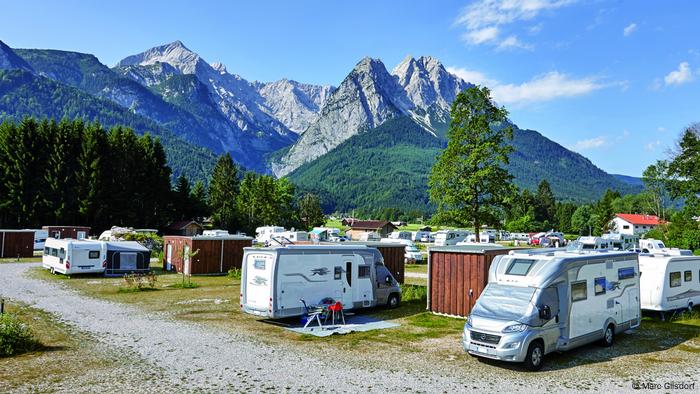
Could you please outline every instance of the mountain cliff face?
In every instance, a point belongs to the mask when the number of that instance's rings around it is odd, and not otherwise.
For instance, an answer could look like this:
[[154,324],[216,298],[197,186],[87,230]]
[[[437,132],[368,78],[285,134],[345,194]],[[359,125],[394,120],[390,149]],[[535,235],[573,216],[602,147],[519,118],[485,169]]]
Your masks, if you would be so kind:
[[5,42],[0,41],[0,70],[13,70],[18,69],[26,71],[33,71],[30,65],[24,60],[18,56],[16,54],[11,48],[4,43]]
[[271,114],[280,121],[293,132],[299,134],[306,130],[310,124],[316,120],[322,107],[328,98],[336,89],[331,86],[322,86],[306,84],[286,79],[282,79],[271,83],[256,83],[255,85],[261,96],[265,99],[265,103]]

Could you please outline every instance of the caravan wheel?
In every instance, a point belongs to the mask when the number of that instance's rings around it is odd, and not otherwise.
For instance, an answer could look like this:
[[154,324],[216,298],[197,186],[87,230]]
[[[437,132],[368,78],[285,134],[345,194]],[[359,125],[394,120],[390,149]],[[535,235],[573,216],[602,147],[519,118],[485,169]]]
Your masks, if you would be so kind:
[[614,339],[614,326],[613,324],[609,324],[606,328],[604,332],[604,335],[602,341],[602,345],[605,347],[610,347],[613,345]]
[[55,268],[53,267],[50,268],[50,273],[53,275],[55,275]]
[[692,313],[693,311],[693,306],[694,306],[692,301],[688,303],[687,309],[688,313]]

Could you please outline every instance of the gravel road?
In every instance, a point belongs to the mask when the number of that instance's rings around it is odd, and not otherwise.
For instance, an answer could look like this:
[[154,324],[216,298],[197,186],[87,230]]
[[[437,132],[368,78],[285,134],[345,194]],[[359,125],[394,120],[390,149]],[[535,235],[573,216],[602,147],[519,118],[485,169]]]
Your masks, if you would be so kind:
[[[137,357],[159,375],[157,385],[143,391],[171,392],[175,387],[179,391],[288,391],[397,392],[530,391],[573,391],[568,381],[551,381],[551,376],[537,375],[527,376],[493,367],[485,368],[490,372],[437,370],[410,370],[387,363],[384,368],[364,368],[339,360],[306,355],[299,347],[263,344],[252,335],[244,333],[234,334],[221,332],[201,324],[174,320],[167,316],[148,314],[131,306],[85,297],[61,284],[32,278],[26,275],[29,269],[39,264],[0,264],[0,296],[29,304],[57,315],[61,320],[89,334],[105,347]],[[629,380],[598,381],[597,389],[626,390],[629,386]],[[76,391],[112,391],[103,387],[98,390],[82,387]],[[696,368],[690,375],[699,376]],[[683,371],[677,371],[677,376],[682,376]]]

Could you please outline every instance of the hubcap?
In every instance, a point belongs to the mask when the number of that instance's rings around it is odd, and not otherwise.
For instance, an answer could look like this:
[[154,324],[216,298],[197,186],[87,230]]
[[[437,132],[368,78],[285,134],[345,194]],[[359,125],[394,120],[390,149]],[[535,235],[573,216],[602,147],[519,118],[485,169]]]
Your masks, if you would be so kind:
[[398,302],[396,297],[392,297],[390,301],[390,304],[393,306],[395,306],[397,303]]
[[535,347],[537,348],[533,349],[532,356],[531,355],[532,364],[536,366],[540,364],[542,356],[542,352],[540,348],[539,347]]
[[612,341],[612,330],[609,328],[606,329],[605,338],[607,343],[611,343]]

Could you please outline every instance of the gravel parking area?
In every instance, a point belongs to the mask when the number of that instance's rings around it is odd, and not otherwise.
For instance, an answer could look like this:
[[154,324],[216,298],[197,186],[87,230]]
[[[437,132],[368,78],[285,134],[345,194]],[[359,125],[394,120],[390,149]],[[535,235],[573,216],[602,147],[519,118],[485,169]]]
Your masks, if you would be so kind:
[[[297,346],[264,344],[249,333],[222,332],[204,324],[174,320],[170,316],[148,313],[134,307],[86,297],[61,284],[28,277],[25,273],[38,264],[2,264],[0,268],[0,295],[25,303],[54,314],[63,321],[88,334],[107,349],[124,353],[147,364],[147,372],[156,371],[157,385],[141,387],[144,391],[267,391],[294,391],[389,392],[534,391],[577,391],[582,389],[632,391],[631,378],[636,377],[661,381],[700,381],[699,363],[670,365],[617,378],[607,375],[600,378],[591,375],[590,368],[559,370],[530,374],[485,363],[469,362],[479,369],[461,368],[454,370],[437,368],[412,370],[404,365],[391,365],[391,354],[383,358],[388,361],[379,367],[357,365],[361,355],[346,354],[347,359],[311,355]],[[119,387],[99,386],[79,386],[72,389],[79,391],[119,391]],[[124,373],[133,374],[133,364],[128,364]],[[420,351],[411,356],[421,358]]]

